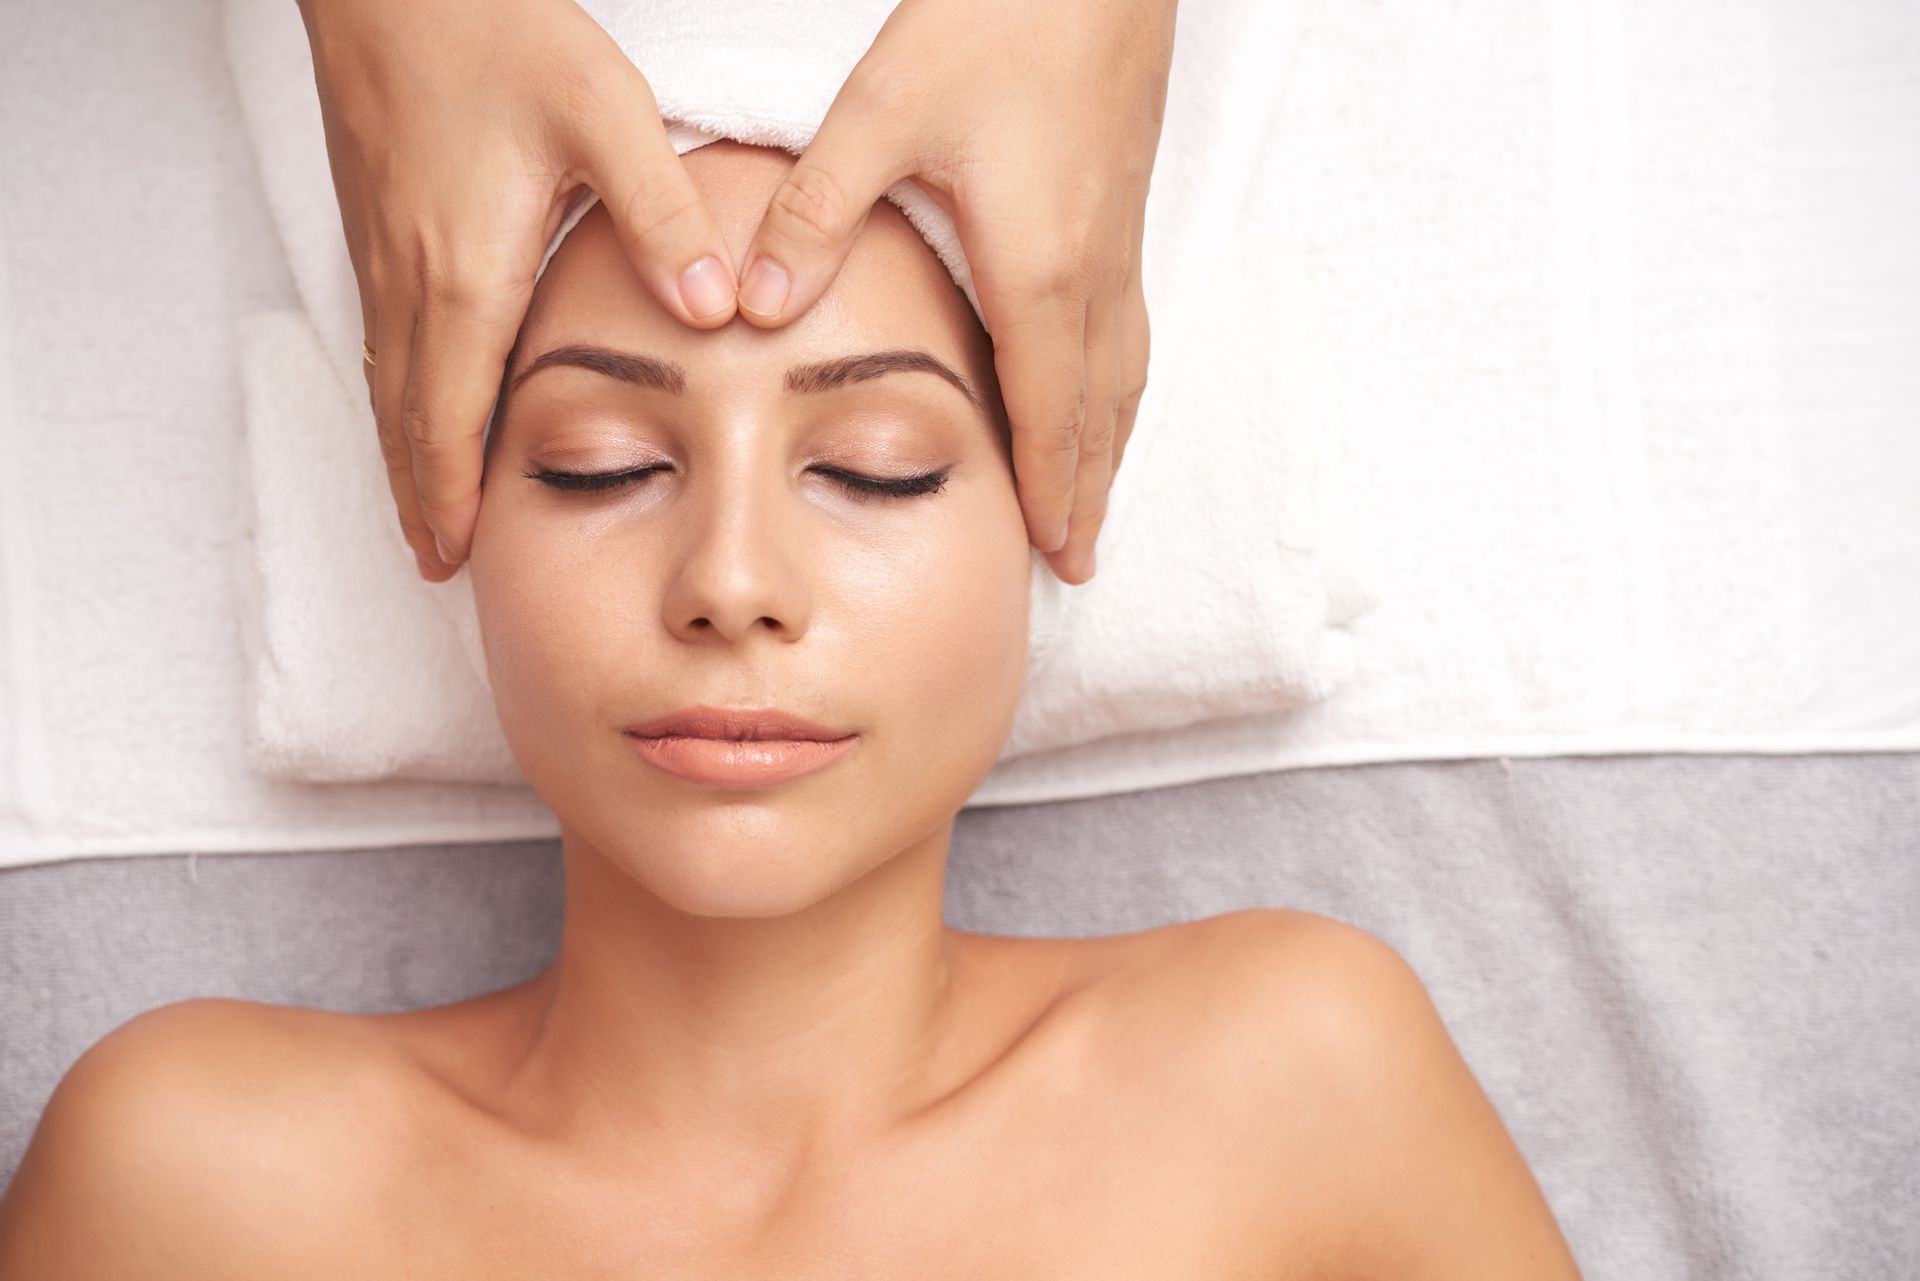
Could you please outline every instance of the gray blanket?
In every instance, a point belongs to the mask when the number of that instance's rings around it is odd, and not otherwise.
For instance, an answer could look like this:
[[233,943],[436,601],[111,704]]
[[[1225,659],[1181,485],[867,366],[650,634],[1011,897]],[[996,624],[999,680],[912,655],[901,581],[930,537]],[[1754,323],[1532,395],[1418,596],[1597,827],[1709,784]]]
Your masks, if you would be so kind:
[[[1461,1048],[1531,1164],[1589,1281],[1684,1279],[1906,1281],[1920,1272],[1920,754],[1806,757],[1660,756],[1384,764],[1289,771],[1131,795],[962,813],[948,880],[948,920],[967,929],[1070,936],[1123,932],[1255,905],[1301,907],[1353,922],[1392,943],[1420,971]],[[0,1176],[10,1177],[52,1087],[83,1049],[132,1014],[170,1001],[209,994],[363,1012],[442,1003],[521,980],[550,960],[561,923],[557,843],[84,860],[0,871]]]

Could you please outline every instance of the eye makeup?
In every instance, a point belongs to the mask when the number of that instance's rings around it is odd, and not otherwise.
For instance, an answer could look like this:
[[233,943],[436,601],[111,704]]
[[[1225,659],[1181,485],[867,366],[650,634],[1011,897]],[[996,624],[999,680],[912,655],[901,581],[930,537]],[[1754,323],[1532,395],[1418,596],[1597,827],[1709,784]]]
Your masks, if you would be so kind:
[[[834,480],[852,495],[863,499],[878,498],[901,499],[936,493],[943,489],[951,470],[951,466],[918,475],[898,478],[878,478],[830,467],[817,467],[813,470]],[[643,467],[608,473],[570,472],[538,467],[525,473],[527,477],[556,489],[574,492],[604,492],[643,483],[654,474],[668,469],[656,464]]]

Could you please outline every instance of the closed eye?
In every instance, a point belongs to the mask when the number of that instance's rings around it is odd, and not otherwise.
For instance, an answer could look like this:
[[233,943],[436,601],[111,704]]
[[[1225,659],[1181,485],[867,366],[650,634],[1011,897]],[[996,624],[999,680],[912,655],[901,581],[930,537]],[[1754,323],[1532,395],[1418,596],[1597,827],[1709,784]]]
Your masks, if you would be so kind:
[[629,485],[645,479],[661,469],[655,465],[625,471],[608,473],[587,473],[558,471],[545,468],[537,468],[524,474],[556,489],[575,491],[600,491]]
[[[898,478],[877,478],[833,468],[821,467],[813,469],[833,479],[857,497],[904,498],[939,492],[944,486],[952,468],[944,468],[914,476]],[[539,468],[524,474],[556,489],[572,491],[604,491],[640,483],[666,467],[649,466],[612,473],[568,472]]]

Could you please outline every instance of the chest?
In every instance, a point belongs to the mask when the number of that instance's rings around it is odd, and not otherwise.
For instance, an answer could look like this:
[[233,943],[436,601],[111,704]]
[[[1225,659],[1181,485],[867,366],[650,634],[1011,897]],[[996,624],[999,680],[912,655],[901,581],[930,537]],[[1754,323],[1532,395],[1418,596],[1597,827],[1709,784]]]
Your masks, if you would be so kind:
[[1011,1199],[929,1205],[897,1200],[868,1204],[858,1217],[750,1240],[731,1236],[669,1205],[637,1205],[591,1215],[518,1215],[508,1210],[485,1222],[462,1216],[414,1221],[404,1233],[359,1252],[345,1274],[504,1281],[669,1278],[679,1281],[738,1281],[762,1277],[782,1281],[846,1281],[850,1278],[914,1278],[918,1281],[974,1281],[995,1277],[1160,1281],[1175,1279],[1303,1281],[1314,1274],[1304,1237],[1293,1251],[1276,1247],[1273,1222],[1227,1224],[1207,1217],[1179,1219],[1167,1205],[1053,1194],[1016,1204]]
[[663,1178],[642,1192],[480,1168],[414,1183],[405,1197],[387,1202],[357,1245],[327,1265],[327,1274],[530,1281],[535,1278],[712,1281],[902,1278],[936,1281],[998,1277],[1162,1281],[1176,1278],[1277,1281],[1313,1276],[1314,1206],[1284,1203],[1250,1189],[1245,1171],[1194,1144],[1136,1131],[1131,1142],[1101,1121],[1035,1117],[1023,1143],[981,1143],[978,1135],[949,1134],[937,1154],[895,1158],[793,1188],[775,1216],[749,1230],[728,1200],[724,1170],[682,1168],[683,1179]]

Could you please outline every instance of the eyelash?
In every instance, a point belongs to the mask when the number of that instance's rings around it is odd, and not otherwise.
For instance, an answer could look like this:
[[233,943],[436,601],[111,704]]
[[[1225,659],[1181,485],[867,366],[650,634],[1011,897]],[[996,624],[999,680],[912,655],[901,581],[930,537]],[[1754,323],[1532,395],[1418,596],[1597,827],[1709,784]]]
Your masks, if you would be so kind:
[[[831,468],[820,468],[821,473],[831,477],[857,498],[906,498],[939,492],[944,487],[951,467],[915,476],[896,479],[875,478]],[[567,491],[602,492],[636,483],[665,468],[656,465],[621,472],[607,473],[578,473],[539,468],[524,474],[554,488]]]

